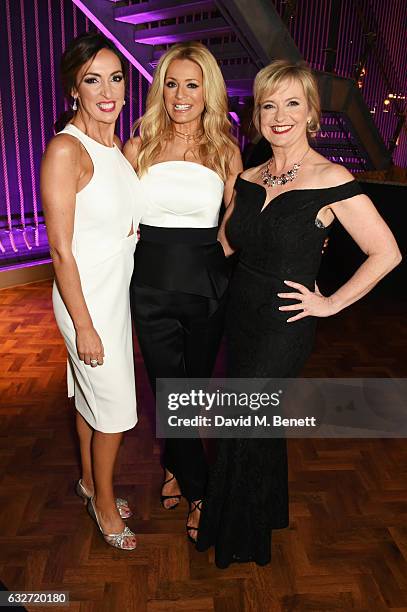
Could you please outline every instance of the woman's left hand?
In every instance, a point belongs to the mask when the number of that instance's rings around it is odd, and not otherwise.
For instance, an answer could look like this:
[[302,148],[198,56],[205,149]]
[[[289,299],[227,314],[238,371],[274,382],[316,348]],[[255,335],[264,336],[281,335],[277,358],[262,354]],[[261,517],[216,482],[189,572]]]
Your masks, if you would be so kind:
[[316,283],[315,284],[315,291],[313,292],[303,285],[302,284],[290,281],[284,281],[285,284],[297,290],[297,292],[285,293],[277,293],[279,298],[298,299],[299,303],[279,307],[279,311],[295,311],[302,310],[298,314],[288,319],[287,323],[301,319],[308,316],[323,317],[327,317],[334,314],[334,310],[331,297],[322,296]]

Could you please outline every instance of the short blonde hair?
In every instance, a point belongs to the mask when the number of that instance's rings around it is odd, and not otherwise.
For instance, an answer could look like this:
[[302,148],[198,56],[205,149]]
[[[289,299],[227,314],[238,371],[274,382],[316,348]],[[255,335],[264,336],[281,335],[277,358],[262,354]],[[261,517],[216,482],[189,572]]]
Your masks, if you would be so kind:
[[173,137],[172,123],[165,107],[163,94],[167,70],[172,61],[180,59],[187,59],[193,61],[201,68],[203,77],[203,87],[204,109],[202,120],[203,137],[199,149],[199,156],[203,163],[215,171],[225,180],[230,172],[230,163],[234,152],[235,140],[231,132],[231,123],[228,117],[228,101],[225,83],[220,69],[214,56],[202,43],[190,41],[174,45],[162,55],[155,71],[154,77],[147,96],[145,113],[133,126],[134,130],[140,129],[141,146],[139,150],[136,168],[137,172],[141,175],[151,166],[162,150],[164,139]]
[[297,80],[302,84],[311,116],[310,122],[307,126],[307,132],[313,135],[320,129],[320,99],[316,80],[309,66],[304,62],[293,63],[286,60],[276,60],[258,72],[254,82],[254,99],[253,122],[257,130],[260,132],[260,108],[265,95],[272,93],[285,81],[291,79]]

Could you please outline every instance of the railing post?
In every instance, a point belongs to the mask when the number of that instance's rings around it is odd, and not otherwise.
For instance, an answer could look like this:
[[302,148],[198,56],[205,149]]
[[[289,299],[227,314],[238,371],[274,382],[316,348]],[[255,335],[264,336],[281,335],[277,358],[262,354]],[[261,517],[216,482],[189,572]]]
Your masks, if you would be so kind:
[[389,141],[389,152],[392,157],[396,147],[397,141],[398,138],[403,128],[405,120],[405,116],[404,113],[400,113],[402,114],[399,114],[399,119],[395,130],[392,137]]
[[332,73],[335,69],[336,65],[337,48],[338,42],[340,20],[341,6],[341,0],[332,0],[331,5],[331,9],[329,21],[328,40],[328,47],[324,50],[326,55],[325,56],[324,71]]

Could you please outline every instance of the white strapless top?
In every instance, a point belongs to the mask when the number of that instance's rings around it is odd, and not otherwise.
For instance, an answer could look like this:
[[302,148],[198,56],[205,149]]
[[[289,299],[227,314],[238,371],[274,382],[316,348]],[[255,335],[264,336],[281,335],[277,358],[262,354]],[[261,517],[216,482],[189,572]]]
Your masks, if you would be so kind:
[[216,172],[203,165],[193,162],[181,160],[159,162],[151,166],[148,170],[140,179],[143,189],[147,196],[148,203],[146,210],[141,219],[142,224],[159,227],[178,228],[208,228],[217,226],[219,213],[223,197],[224,183]]

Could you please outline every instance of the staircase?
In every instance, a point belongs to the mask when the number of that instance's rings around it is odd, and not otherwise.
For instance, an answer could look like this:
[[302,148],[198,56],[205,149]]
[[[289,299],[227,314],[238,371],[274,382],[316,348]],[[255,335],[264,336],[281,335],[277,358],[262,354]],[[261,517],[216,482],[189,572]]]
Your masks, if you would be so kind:
[[[189,40],[201,40],[217,58],[227,85],[232,108],[238,115],[240,106],[252,93],[253,79],[258,70],[274,59],[283,58],[298,61],[302,58],[283,21],[270,0],[72,0],[98,28],[114,40],[125,55],[149,81],[162,52],[174,43]],[[316,139],[315,148],[334,161],[338,161],[354,172],[369,169],[386,169],[391,163],[391,157],[354,80],[320,72],[316,74],[320,89],[323,114],[321,131]]]

